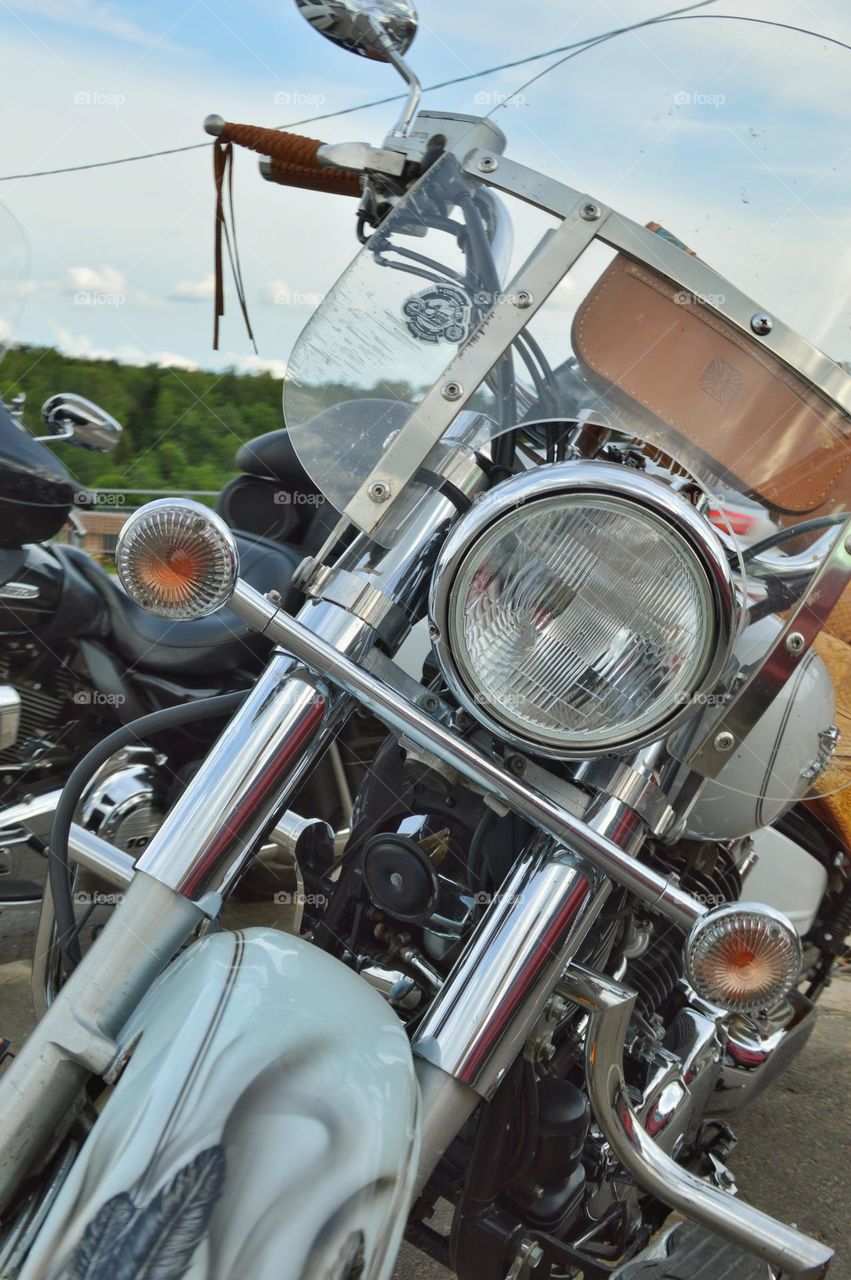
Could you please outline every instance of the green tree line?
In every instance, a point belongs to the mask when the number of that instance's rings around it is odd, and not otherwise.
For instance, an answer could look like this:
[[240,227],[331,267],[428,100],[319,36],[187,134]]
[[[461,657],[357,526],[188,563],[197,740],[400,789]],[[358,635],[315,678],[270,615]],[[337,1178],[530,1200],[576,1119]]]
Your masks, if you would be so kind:
[[[267,374],[254,375],[125,365],[116,361],[70,357],[50,348],[24,346],[9,348],[0,367],[0,394],[7,403],[21,391],[27,396],[24,418],[32,434],[39,435],[41,405],[56,392],[73,392],[89,398],[115,417],[123,427],[122,441],[113,453],[102,455],[66,445],[53,446],[82,486],[149,490],[170,489],[217,490],[236,473],[235,454],[242,443],[284,426],[281,382]],[[410,400],[415,394],[407,383],[401,382],[368,389],[335,384],[322,387],[321,398],[327,405],[350,397],[377,396]]]
[[217,489],[236,472],[234,456],[241,443],[282,426],[281,383],[268,375],[245,375],[123,365],[115,361],[69,357],[53,349],[22,346],[8,350],[0,368],[0,392],[7,403],[20,391],[26,394],[25,421],[33,434],[38,434],[41,405],[56,392],[74,392],[88,397],[120,421],[124,432],[118,448],[108,456],[60,445],[57,451],[82,485],[92,487]]

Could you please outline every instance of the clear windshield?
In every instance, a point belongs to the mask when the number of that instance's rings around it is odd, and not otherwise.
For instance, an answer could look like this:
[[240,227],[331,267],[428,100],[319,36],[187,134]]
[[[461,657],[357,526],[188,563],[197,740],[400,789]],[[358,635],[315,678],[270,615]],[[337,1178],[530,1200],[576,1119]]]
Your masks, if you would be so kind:
[[[851,508],[851,421],[825,387],[851,396],[851,376],[789,333],[790,358],[817,375],[812,382],[760,340],[781,326],[704,264],[672,231],[652,222],[648,232],[614,215],[584,224],[574,208],[565,218],[540,212],[511,194],[495,195],[448,154],[401,201],[321,305],[294,349],[285,384],[285,414],[294,446],[309,473],[334,506],[342,512],[377,468],[418,406],[424,432],[439,408],[443,424],[434,439],[492,438],[523,425],[532,443],[541,438],[545,423],[563,423],[549,450],[575,448],[580,431],[651,446],[659,467],[678,466],[710,495],[714,521],[748,544],[774,528],[816,520]],[[521,229],[515,274],[496,260],[491,245],[505,244],[508,219]],[[491,344],[499,312],[517,314],[513,341]],[[378,540],[392,540],[399,521],[388,520],[373,531]],[[472,356],[462,378],[452,372],[458,354]],[[523,304],[545,293],[543,305]],[[433,471],[427,451],[419,461]],[[414,470],[404,480],[418,484]]]
[[[443,90],[428,108],[492,116],[508,136],[507,154],[612,206],[642,225],[655,219],[774,317],[779,317],[839,362],[851,362],[851,260],[848,213],[851,204],[851,164],[846,143],[851,101],[848,52],[837,45],[786,29],[748,22],[749,5],[736,18],[707,9],[569,53],[561,63],[541,76],[545,63]],[[285,414],[291,427],[352,396],[374,395],[406,403],[416,402],[446,364],[459,334],[476,326],[475,273],[449,227],[423,239],[416,205],[432,227],[426,191],[410,192],[395,222],[396,255],[383,244],[367,248],[320,308],[292,356]],[[311,454],[322,432],[304,435],[301,456],[336,506],[344,505],[349,491],[380,447],[338,449],[341,476]],[[511,278],[543,231],[537,213],[509,201],[516,246],[508,262],[503,231],[496,265],[502,284]],[[595,10],[575,15],[570,42],[651,16],[650,0],[613,0],[603,19]],[[851,41],[851,13],[832,7],[829,17],[814,12],[803,26]],[[506,46],[518,37],[517,14],[491,33]],[[455,32],[453,48],[471,64],[478,61],[463,32]],[[718,367],[715,394],[730,396],[737,380]],[[467,213],[456,205],[449,220],[463,225]],[[558,366],[571,356],[567,346],[551,355]],[[416,262],[416,254],[440,262],[437,281],[431,263]],[[735,522],[748,524],[753,512],[734,512]],[[571,301],[572,280],[560,292],[561,303]],[[483,212],[490,233],[499,220]],[[773,421],[768,429],[775,453],[777,437]]]

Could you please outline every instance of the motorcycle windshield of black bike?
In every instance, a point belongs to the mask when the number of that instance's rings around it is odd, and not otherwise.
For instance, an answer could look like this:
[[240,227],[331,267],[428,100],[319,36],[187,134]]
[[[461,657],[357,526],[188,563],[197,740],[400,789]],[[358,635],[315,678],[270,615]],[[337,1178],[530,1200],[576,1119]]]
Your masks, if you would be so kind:
[[[332,505],[384,546],[400,538],[453,450],[467,446],[487,454],[501,434],[518,430],[515,466],[600,455],[636,466],[687,496],[716,528],[734,565],[739,603],[739,642],[714,699],[694,710],[701,730],[677,747],[693,767],[718,772],[701,747],[730,712],[731,690],[746,687],[765,665],[786,623],[816,592],[824,602],[824,569],[841,549],[845,513],[851,511],[851,394],[847,254],[838,253],[834,276],[813,280],[803,259],[790,270],[789,253],[798,214],[744,256],[740,245],[729,256],[745,283],[760,290],[750,294],[714,269],[713,249],[730,247],[730,236],[706,234],[704,210],[687,207],[685,184],[677,193],[673,217],[657,204],[628,201],[629,217],[595,190],[570,186],[508,159],[475,153],[444,155],[400,201],[315,312],[290,357],[284,391],[285,418],[299,458]],[[695,194],[700,193],[703,120],[685,131]],[[727,197],[765,162],[750,153],[735,178],[725,174]],[[781,284],[798,279],[784,309]],[[736,127],[726,118],[717,128],[735,134]],[[820,306],[808,295],[820,288]],[[829,786],[845,786],[845,773]]]

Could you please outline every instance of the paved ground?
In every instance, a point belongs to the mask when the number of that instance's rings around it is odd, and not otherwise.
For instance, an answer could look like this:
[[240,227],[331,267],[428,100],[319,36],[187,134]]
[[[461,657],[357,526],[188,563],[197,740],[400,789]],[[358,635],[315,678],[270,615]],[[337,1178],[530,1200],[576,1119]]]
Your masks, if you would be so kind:
[[[830,1280],[851,1280],[851,977],[838,978],[820,1001],[820,1016],[810,1042],[790,1069],[735,1126],[741,1143],[731,1163],[737,1175],[742,1196],[760,1207],[829,1243],[838,1251]],[[29,908],[0,915],[0,1033],[20,1044],[32,1024],[33,1015],[29,992],[29,966],[34,915]],[[447,1280],[449,1273],[406,1246],[393,1280]]]

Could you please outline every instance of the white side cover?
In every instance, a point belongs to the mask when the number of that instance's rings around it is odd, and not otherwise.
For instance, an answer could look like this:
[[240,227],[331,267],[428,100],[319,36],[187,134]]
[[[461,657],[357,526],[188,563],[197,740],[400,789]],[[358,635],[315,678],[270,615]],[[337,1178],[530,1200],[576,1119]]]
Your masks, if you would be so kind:
[[24,1280],[278,1280],[388,1280],[405,1224],[418,1152],[418,1090],[407,1038],[396,1016],[375,991],[336,960],[299,939],[263,928],[213,935],[195,944],[161,976],[125,1029],[121,1042],[133,1052],[45,1223],[21,1275]]

